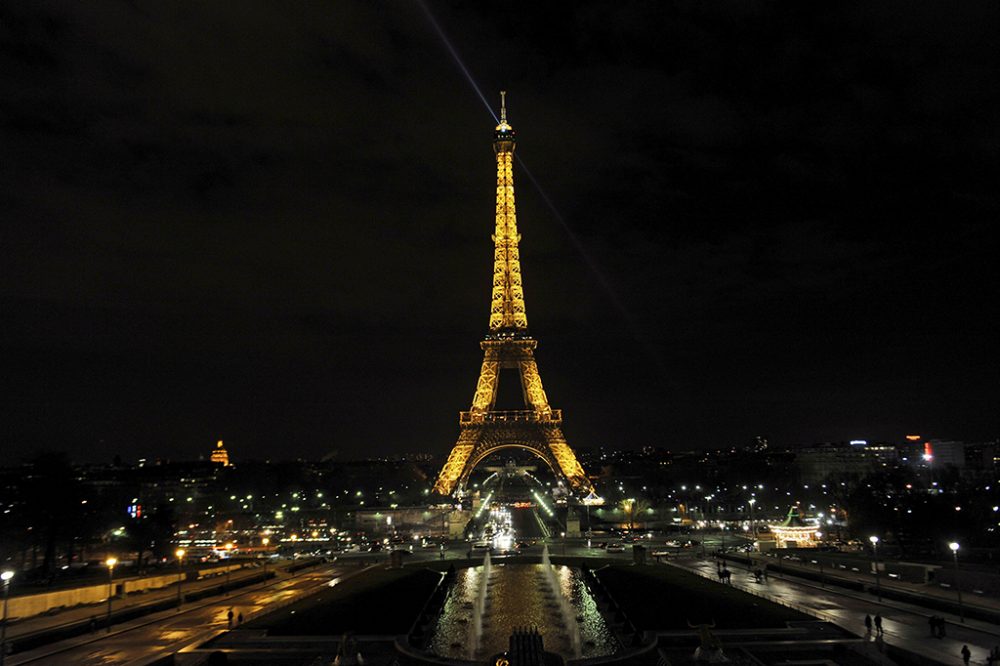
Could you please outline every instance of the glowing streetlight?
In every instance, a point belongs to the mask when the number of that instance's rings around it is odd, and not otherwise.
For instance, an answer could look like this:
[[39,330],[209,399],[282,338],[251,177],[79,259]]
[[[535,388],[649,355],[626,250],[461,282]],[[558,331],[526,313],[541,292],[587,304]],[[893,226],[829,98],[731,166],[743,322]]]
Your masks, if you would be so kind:
[[117,558],[113,557],[108,557],[105,562],[105,563],[108,568],[109,577],[108,590],[107,625],[106,633],[110,633],[111,629],[111,620],[113,591],[113,571],[115,566],[118,562]]
[[961,545],[957,542],[949,542],[949,547],[953,554],[955,570],[955,584],[960,612],[960,621],[964,624],[964,609],[961,591],[960,573],[958,559],[958,552]]
[[232,551],[234,547],[234,542],[229,542],[225,544],[225,548],[227,552],[226,577],[225,590],[225,595],[228,596],[229,594],[231,561]]
[[267,569],[269,557],[267,550],[270,541],[269,537],[265,536],[261,540],[262,545],[264,549],[264,580],[266,584],[267,578]]
[[177,610],[180,611],[182,600],[183,565],[182,567],[184,555],[185,557],[186,551],[182,548],[178,548],[175,552],[178,565],[178,577],[177,600]]
[[756,502],[756,498],[751,498],[748,500],[749,510],[750,523],[751,535],[752,539],[756,540],[756,532],[753,515],[753,509]]
[[877,549],[880,537],[873,535],[868,539],[872,545],[876,582],[876,588],[878,600],[880,603],[882,601],[880,583],[880,574],[878,560],[878,553]]
[[0,630],[0,666],[4,664],[6,652],[6,632],[8,612],[9,589],[11,580],[14,575],[14,571],[7,570],[0,573],[0,579],[2,579],[4,591],[4,596],[2,622]]

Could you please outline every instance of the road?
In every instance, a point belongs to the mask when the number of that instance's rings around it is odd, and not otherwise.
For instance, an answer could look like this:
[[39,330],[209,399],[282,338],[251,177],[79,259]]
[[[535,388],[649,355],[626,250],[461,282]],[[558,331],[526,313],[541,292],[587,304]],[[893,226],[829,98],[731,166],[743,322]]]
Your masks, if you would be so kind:
[[[883,616],[884,642],[927,656],[944,664],[961,664],[960,649],[967,644],[972,652],[972,663],[985,664],[989,649],[1000,643],[1000,632],[995,625],[970,620],[964,625],[949,623],[946,638],[935,638],[930,635],[928,617],[932,612],[920,607],[900,602],[879,602],[868,594],[820,588],[818,584],[771,575],[766,583],[756,583],[750,573],[729,563],[734,586],[836,624],[860,636],[866,636],[864,618],[866,614]],[[711,559],[681,558],[671,560],[670,565],[686,569],[716,580],[716,562]],[[876,636],[867,636],[874,643],[878,643]]]
[[283,573],[279,580],[266,585],[258,585],[235,592],[230,596],[190,604],[180,611],[171,610],[153,614],[115,627],[110,634],[99,633],[71,639],[8,657],[7,662],[10,666],[25,664],[44,666],[63,666],[67,664],[90,666],[117,664],[139,666],[197,641],[205,640],[228,627],[227,611],[232,608],[235,616],[242,612],[245,620],[265,609],[271,609],[312,592],[318,591],[351,570],[360,571],[360,567],[349,569],[344,566],[325,566],[317,570],[300,573],[293,577]]
[[[23,619],[8,627],[7,639],[16,643],[19,638],[41,632],[79,624],[94,618],[102,622],[106,616],[107,604],[101,603],[67,609],[52,615],[41,615]],[[177,588],[175,584],[164,588],[140,594],[131,594],[124,598],[114,598],[113,603],[113,612],[117,613],[124,609],[138,607],[165,601],[171,601],[177,599]],[[197,581],[184,582],[182,592],[186,595],[221,585],[226,580],[226,576],[217,576]],[[236,586],[245,578],[262,575],[262,568],[253,567],[242,569],[233,568],[228,581]]]

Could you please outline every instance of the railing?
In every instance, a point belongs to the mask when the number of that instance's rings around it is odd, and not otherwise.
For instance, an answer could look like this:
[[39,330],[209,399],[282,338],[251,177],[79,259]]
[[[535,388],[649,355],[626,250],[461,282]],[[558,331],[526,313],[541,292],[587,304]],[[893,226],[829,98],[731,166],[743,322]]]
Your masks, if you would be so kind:
[[478,413],[467,411],[460,412],[460,424],[483,422],[562,422],[561,409],[554,409],[547,413],[530,410],[493,411],[482,413]]

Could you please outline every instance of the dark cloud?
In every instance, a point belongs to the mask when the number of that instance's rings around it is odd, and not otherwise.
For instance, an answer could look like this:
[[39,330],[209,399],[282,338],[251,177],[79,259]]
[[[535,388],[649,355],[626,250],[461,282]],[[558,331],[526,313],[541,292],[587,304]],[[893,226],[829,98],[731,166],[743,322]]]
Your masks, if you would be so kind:
[[[193,455],[219,436],[252,456],[446,449],[455,435],[454,413],[470,401],[487,310],[493,197],[492,122],[416,3],[172,5],[15,2],[0,8],[0,190],[4,378],[1,447],[16,454],[31,446],[79,448],[82,455]],[[553,401],[566,410],[570,438],[581,445],[720,446],[764,433],[783,443],[852,436],[889,437],[910,429],[970,439],[995,436],[997,287],[998,59],[994,46],[999,11],[994,3],[870,3],[836,6],[737,2],[636,4],[554,3],[494,10],[463,1],[429,6],[488,96],[506,86],[521,156],[545,192],[517,173],[529,322],[540,339],[540,368]]]

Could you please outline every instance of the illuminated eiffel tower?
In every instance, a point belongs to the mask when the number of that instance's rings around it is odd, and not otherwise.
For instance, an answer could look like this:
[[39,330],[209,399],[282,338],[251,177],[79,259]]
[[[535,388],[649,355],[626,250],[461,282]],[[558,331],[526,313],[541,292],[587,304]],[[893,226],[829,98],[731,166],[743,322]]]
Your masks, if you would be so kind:
[[[437,479],[433,490],[443,495],[463,493],[471,472],[484,458],[502,449],[517,448],[527,450],[543,460],[555,475],[581,496],[593,493],[593,486],[563,435],[561,410],[550,408],[533,354],[538,342],[529,335],[524,301],[518,245],[520,238],[516,222],[512,165],[516,134],[506,119],[505,93],[501,92],[502,101],[500,123],[495,129],[494,146],[497,162],[496,217],[494,263],[489,331],[480,345],[485,354],[470,411],[459,412],[459,437]],[[516,369],[519,373],[525,410],[495,411],[495,406],[502,369]]]

